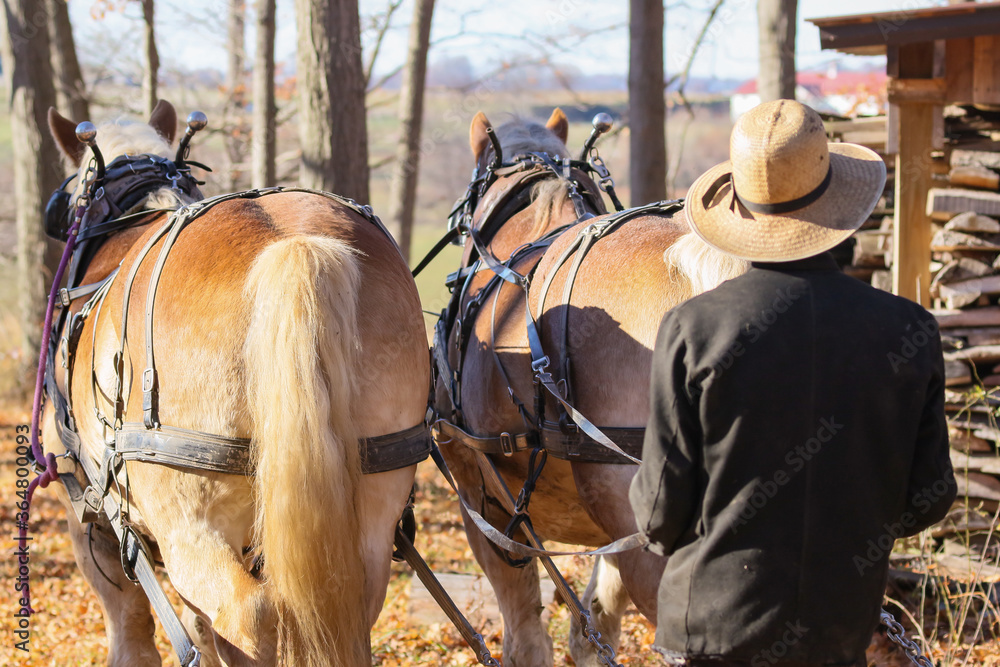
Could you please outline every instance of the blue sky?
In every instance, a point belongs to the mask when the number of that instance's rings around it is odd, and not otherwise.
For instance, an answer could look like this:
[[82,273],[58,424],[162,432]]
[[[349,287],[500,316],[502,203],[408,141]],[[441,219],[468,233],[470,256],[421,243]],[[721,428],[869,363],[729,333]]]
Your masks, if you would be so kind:
[[[546,51],[556,63],[571,64],[588,73],[625,74],[628,61],[628,1],[622,0],[437,0],[431,40],[441,40],[431,50],[431,60],[464,56],[480,71],[490,70],[503,60],[519,56],[536,57]],[[205,0],[199,3],[157,0],[157,17],[160,55],[165,66],[182,68],[225,67],[224,53],[226,0]],[[718,14],[709,39],[699,52],[692,70],[694,76],[745,79],[757,75],[756,0],[727,0]],[[138,3],[128,3],[123,10],[109,11],[100,21],[91,16],[94,0],[70,0],[79,51],[86,62],[137,61],[139,40]],[[799,70],[824,66],[838,55],[820,50],[817,30],[804,19],[867,12],[907,10],[943,1],[887,0],[800,0],[797,48]],[[713,1],[709,0],[667,0],[666,67],[671,73],[681,68]],[[404,60],[412,0],[405,0],[393,20],[376,65],[376,71],[387,72]],[[293,1],[278,0],[277,59],[294,60],[295,38]],[[362,20],[384,11],[388,0],[360,0]],[[858,64],[872,60],[840,55],[844,62]],[[248,33],[247,47],[252,50],[253,36]]]

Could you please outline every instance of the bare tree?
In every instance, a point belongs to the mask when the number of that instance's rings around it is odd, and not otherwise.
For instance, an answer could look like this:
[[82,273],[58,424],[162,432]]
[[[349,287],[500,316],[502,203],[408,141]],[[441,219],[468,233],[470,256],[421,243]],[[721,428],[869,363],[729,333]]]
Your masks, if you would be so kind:
[[86,90],[77,56],[71,24],[66,0],[48,0],[47,4],[49,15],[49,29],[51,40],[52,62],[59,110],[68,118],[80,121],[89,119],[89,108]]
[[399,242],[404,258],[409,260],[419,167],[422,118],[428,53],[434,0],[416,0],[409,36],[409,50],[401,88],[399,114],[401,125],[390,191],[389,219],[397,225]]
[[256,19],[256,44],[253,73],[252,152],[252,186],[256,188],[276,185],[275,157],[276,153],[276,123],[274,46],[276,26],[276,13],[275,0],[256,0],[255,7]]
[[302,158],[299,178],[302,186],[337,192],[365,203],[369,201],[369,177],[365,99],[365,80],[361,56],[358,0],[296,0],[296,14],[299,37],[297,51],[298,99],[299,130]]
[[21,349],[26,371],[37,357],[46,298],[44,262],[46,251],[46,239],[42,225],[45,204],[48,196],[60,184],[62,173],[58,150],[47,128],[46,115],[49,107],[55,105],[56,97],[52,75],[45,0],[4,0],[2,56],[4,78],[8,91],[14,161],[14,180],[16,207],[18,289],[22,336]]
[[759,66],[758,91],[761,102],[783,99],[795,99],[796,76],[795,59],[795,48],[797,0],[758,0],[759,50]]
[[665,124],[666,108],[665,104],[663,59],[664,49],[664,12],[662,0],[630,0],[630,47],[629,78],[630,177],[632,206],[666,199],[666,172],[667,166]]
[[158,101],[158,82],[159,60],[155,37],[154,8],[154,0],[140,0],[142,6],[144,29],[145,63],[142,87],[142,92],[144,104],[144,116],[150,116]]
[[228,0],[227,37],[227,97],[225,107],[225,122],[224,120],[226,154],[228,163],[223,182],[224,190],[236,190],[241,173],[239,166],[245,159],[246,145],[243,112],[245,101],[244,69],[245,51],[245,25],[246,3],[242,0]]

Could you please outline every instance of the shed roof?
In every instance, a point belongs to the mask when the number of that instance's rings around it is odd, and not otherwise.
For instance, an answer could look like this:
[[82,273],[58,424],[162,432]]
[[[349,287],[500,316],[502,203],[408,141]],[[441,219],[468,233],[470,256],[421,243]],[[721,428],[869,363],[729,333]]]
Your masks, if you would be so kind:
[[847,16],[810,19],[808,20],[819,28],[821,48],[862,55],[880,55],[886,53],[886,46],[996,34],[1000,34],[1000,2],[969,2],[951,5]]

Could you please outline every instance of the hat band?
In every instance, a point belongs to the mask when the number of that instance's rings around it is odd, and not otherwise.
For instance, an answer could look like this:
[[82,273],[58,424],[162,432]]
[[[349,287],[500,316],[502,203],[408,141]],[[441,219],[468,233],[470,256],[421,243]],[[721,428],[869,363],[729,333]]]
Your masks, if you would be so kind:
[[826,191],[832,179],[832,164],[830,164],[822,182],[814,189],[805,195],[790,201],[766,204],[758,203],[748,200],[740,196],[733,183],[733,193],[741,205],[753,212],[767,214],[782,214],[802,209],[818,200]]

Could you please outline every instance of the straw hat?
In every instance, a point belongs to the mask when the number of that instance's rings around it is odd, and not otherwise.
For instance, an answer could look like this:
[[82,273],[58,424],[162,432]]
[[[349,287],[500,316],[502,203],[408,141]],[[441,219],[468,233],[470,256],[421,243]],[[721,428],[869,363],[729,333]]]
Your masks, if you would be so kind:
[[724,252],[751,261],[781,262],[805,258],[832,248],[849,237],[867,219],[882,193],[886,177],[885,163],[875,152],[854,144],[828,143],[821,118],[814,110],[793,100],[779,100],[759,105],[741,116],[731,133],[730,160],[708,170],[689,189],[685,209],[687,220],[695,232],[706,242]]

